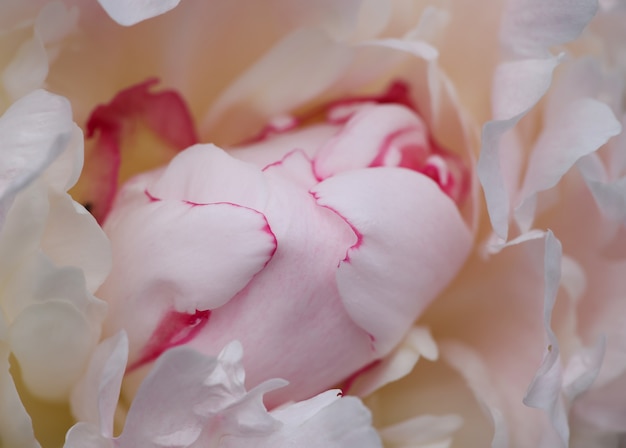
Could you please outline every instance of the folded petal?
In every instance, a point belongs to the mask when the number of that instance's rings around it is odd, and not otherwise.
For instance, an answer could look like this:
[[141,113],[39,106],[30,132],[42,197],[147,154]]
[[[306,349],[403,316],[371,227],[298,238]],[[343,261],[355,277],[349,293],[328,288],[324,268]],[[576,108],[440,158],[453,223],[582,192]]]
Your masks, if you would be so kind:
[[263,209],[267,201],[267,184],[259,168],[245,162],[237,160],[215,145],[194,145],[175,157],[160,176],[156,177],[146,187],[151,196],[160,199],[166,199],[185,200],[191,203],[204,204],[218,202],[228,202],[259,210]]
[[547,117],[545,127],[538,139],[532,152],[523,185],[520,193],[521,197],[516,214],[517,219],[522,223],[521,227],[525,230],[530,228],[534,217],[534,210],[524,210],[524,208],[535,196],[539,192],[555,186],[564,174],[582,157],[595,151],[611,138],[621,132],[621,126],[608,106],[598,101],[586,98],[562,104],[559,110],[552,111],[556,116]]
[[454,203],[427,177],[408,170],[392,168],[374,168],[344,173],[323,181],[312,190],[319,204],[336,212],[352,227],[358,237],[357,243],[349,249],[337,272],[337,283],[344,306],[355,322],[371,335],[378,354],[385,355],[397,344],[415,319],[457,273],[470,250],[472,237]]

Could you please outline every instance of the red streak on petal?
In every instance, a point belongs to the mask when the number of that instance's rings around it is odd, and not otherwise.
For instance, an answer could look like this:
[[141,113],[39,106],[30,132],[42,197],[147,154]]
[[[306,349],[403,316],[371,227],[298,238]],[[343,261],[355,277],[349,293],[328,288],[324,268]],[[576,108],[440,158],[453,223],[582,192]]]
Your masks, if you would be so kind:
[[300,121],[297,117],[287,116],[285,117],[279,117],[271,121],[254,136],[238,144],[241,145],[247,145],[263,141],[274,135],[287,132],[296,128],[300,125]]
[[145,188],[144,193],[144,194],[149,198],[150,202],[156,202],[161,201],[161,199],[154,196],[146,189]]
[[[384,93],[373,95],[359,95],[351,97],[346,97],[326,103],[306,113],[299,116],[277,117],[277,119],[272,120],[254,136],[238,143],[237,146],[241,146],[261,142],[274,135],[287,132],[297,128],[306,122],[313,120],[322,114],[331,115],[333,109],[350,106],[369,103],[388,104],[398,104],[403,105],[412,110],[417,112],[417,108],[410,96],[410,90],[409,86],[406,82],[399,80],[395,80]],[[335,124],[341,124],[349,119],[351,115],[347,115],[339,122],[331,121]]]
[[351,375],[344,381],[342,389],[344,393],[348,393],[350,389],[358,378],[365,373],[366,373],[380,364],[382,360],[376,360],[359,369]]
[[178,151],[192,145],[198,141],[191,114],[183,98],[175,90],[166,90],[158,92],[150,92],[150,88],[160,82],[155,77],[120,91],[109,104],[100,105],[95,108],[88,119],[86,126],[86,138],[97,137],[96,144],[86,163],[91,165],[89,181],[93,182],[96,196],[91,205],[91,212],[101,224],[109,211],[118,186],[118,176],[122,157],[121,150],[124,133],[132,130],[132,124],[137,120],[141,120],[152,131]]
[[[382,104],[395,104],[402,105],[418,113],[418,110],[410,95],[410,87],[406,82],[399,80],[395,80],[384,93],[376,95],[365,95],[343,98],[329,103],[324,106],[327,115],[332,115],[333,109],[342,108],[349,106],[355,106],[359,104],[373,103]],[[346,115],[339,121],[333,121],[334,124],[342,124],[349,120],[352,115]]]
[[165,315],[153,333],[147,344],[142,350],[139,358],[127,367],[126,374],[146,364],[153,362],[166,350],[186,343],[193,339],[198,333],[208,322],[211,312],[209,309],[202,311],[197,311],[193,314],[188,314],[171,311]]
[[[350,252],[353,250],[357,250],[363,243],[364,238],[362,233],[344,216],[338,211],[332,207],[327,205],[318,205],[331,211],[341,218],[350,228],[353,232],[356,238],[356,242],[351,246],[347,250],[344,259],[338,263],[338,267],[345,262],[350,262]],[[310,191],[309,190],[309,194],[317,201],[319,198],[316,192]]]

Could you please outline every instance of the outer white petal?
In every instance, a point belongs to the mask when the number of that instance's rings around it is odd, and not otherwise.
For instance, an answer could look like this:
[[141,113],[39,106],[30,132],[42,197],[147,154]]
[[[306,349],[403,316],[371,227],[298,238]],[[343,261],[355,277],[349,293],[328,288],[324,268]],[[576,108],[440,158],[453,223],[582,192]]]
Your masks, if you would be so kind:
[[120,393],[120,389],[126,365],[128,354],[128,341],[125,333],[119,333],[101,342],[94,351],[85,374],[72,390],[71,399],[72,412],[79,421],[90,424],[94,427],[99,427],[102,437],[113,437],[113,419]]
[[0,169],[0,223],[2,223],[15,194],[39,176],[65,148],[71,137],[74,129],[69,102],[64,98],[49,93],[42,90],[38,90],[22,98],[12,105],[0,119],[0,155],[2,162]]
[[[41,7],[35,20],[33,36],[22,43],[15,55],[2,72],[2,83],[10,98],[15,100],[32,91],[44,87],[45,81],[49,71],[49,66],[57,56],[58,50],[58,43],[67,35],[75,29],[78,16],[78,8],[67,8],[61,1],[54,1],[42,5],[36,5],[37,2],[29,2],[31,7]],[[9,24],[9,28],[18,25],[14,22]],[[30,6],[22,6],[23,10],[27,11]],[[0,11],[1,15],[6,11]],[[8,16],[11,17],[10,10]]]
[[129,26],[133,25],[142,21],[162,14],[176,7],[180,2],[180,0],[135,0],[131,1],[121,0],[98,0],[103,9],[117,22],[122,25]]
[[573,2],[562,0],[545,2],[534,0],[513,0],[504,14],[501,27],[501,40],[512,60],[502,63],[496,71],[493,92],[494,119],[483,126],[483,144],[478,164],[478,175],[484,190],[491,222],[496,234],[506,240],[508,236],[508,223],[510,216],[512,199],[517,193],[517,186],[505,185],[505,179],[511,176],[510,169],[519,170],[514,154],[505,144],[503,138],[538,101],[545,93],[550,85],[552,72],[560,60],[550,54],[550,47],[567,42],[577,37],[595,13],[597,6],[596,0],[577,0]]
[[371,425],[371,415],[365,406],[355,397],[341,397],[340,391],[332,390],[300,403],[290,404],[269,414],[264,407],[262,399],[265,392],[285,384],[282,380],[271,380],[246,393],[243,385],[242,348],[238,342],[230,343],[217,358],[206,357],[186,347],[175,348],[165,353],[145,380],[131,405],[122,434],[117,439],[111,436],[112,415],[121,377],[125,338],[116,337],[104,342],[98,349],[73,404],[87,420],[77,424],[69,431],[65,448],[85,447],[102,448],[110,446],[120,447],[189,448],[225,447],[334,447],[377,448],[381,446],[377,433]]
[[548,56],[547,52],[549,47],[566,43],[576,38],[595,14],[597,10],[597,0],[553,0],[549,1],[537,0],[513,0],[508,2],[508,7],[503,17],[501,28],[501,39],[505,47],[515,54],[522,56]]
[[9,350],[7,344],[8,333],[2,312],[0,309],[0,446],[32,448],[38,448],[39,445],[34,436],[31,420],[23,406],[14,384],[13,379],[9,371],[10,366],[9,361]]
[[305,401],[286,406],[270,413],[272,417],[283,424],[277,430],[269,434],[254,438],[225,437],[222,441],[224,448],[245,448],[252,445],[261,448],[287,448],[291,447],[314,448],[373,448],[382,447],[379,437],[371,425],[371,416],[368,410],[356,397],[341,397],[340,391],[330,390]]

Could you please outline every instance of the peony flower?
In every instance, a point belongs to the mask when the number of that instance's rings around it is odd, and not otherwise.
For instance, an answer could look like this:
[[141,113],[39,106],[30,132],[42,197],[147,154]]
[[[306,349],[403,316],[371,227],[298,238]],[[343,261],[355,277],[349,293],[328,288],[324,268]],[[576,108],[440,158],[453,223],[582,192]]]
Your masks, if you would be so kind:
[[332,105],[328,110],[329,122],[287,132],[232,149],[229,155],[212,145],[195,145],[179,153],[167,167],[132,178],[121,188],[103,227],[113,245],[113,270],[97,294],[110,304],[106,327],[110,335],[124,328],[130,338],[129,372],[154,361],[163,351],[182,342],[204,353],[215,354],[226,341],[236,337],[250,353],[247,359],[248,384],[252,387],[275,375],[287,379],[290,385],[272,394],[271,404],[306,398],[343,380],[386,355],[400,342],[416,318],[457,272],[471,244],[471,234],[456,205],[466,193],[466,174],[458,159],[433,145],[422,120],[406,106],[369,102]]
[[244,385],[245,374],[242,365],[242,346],[237,342],[230,342],[216,358],[203,356],[192,349],[179,347],[168,351],[160,358],[142,385],[129,410],[124,429],[118,437],[112,437],[115,406],[118,399],[128,351],[127,338],[123,332],[102,342],[94,354],[84,380],[75,390],[74,401],[81,421],[68,431],[65,447],[113,446],[204,447],[238,447],[324,446],[335,447],[348,446],[381,447],[377,433],[370,425],[370,414],[360,401],[353,397],[342,397],[340,390],[328,391],[308,400],[269,412],[263,407],[262,398],[266,392],[284,386],[285,382],[277,379],[269,380],[246,392]]
[[[624,195],[623,190],[624,59],[623,6],[617,1],[515,0],[492,2],[478,14],[474,3],[410,1],[282,2],[182,2],[170,12],[154,17],[178,3],[101,1],[103,8],[126,29],[107,19],[95,3],[78,3],[79,9],[47,5],[31,23],[12,20],[10,57],[3,73],[3,108],[41,85],[68,97],[88,136],[84,174],[71,194],[93,212],[113,240],[113,273],[96,294],[111,303],[104,328],[113,338],[122,327],[128,332],[130,357],[123,391],[133,400],[122,435],[160,426],[163,419],[153,410],[166,404],[179,376],[152,383],[172,360],[207,365],[233,337],[241,340],[245,350],[246,385],[254,391],[272,377],[286,377],[292,384],[263,397],[271,412],[255,407],[264,420],[300,421],[296,407],[272,408],[288,400],[302,400],[302,407],[324,405],[323,390],[337,386],[364,397],[385,446],[610,447],[623,443],[624,359],[622,324]],[[80,444],[90,436],[106,445],[115,441],[110,423],[125,362],[115,359],[115,386],[97,395],[101,374],[94,366],[74,394],[73,411],[80,422],[68,435]],[[427,259],[409,255],[419,249],[445,254],[451,265],[435,264],[436,281],[419,283]],[[327,306],[294,308],[304,302],[285,300],[286,286]],[[179,409],[194,438],[206,421],[185,413],[194,406]],[[428,207],[441,213],[436,228],[415,208],[427,200]],[[2,409],[18,403],[12,376],[1,377],[11,392]],[[421,247],[409,223],[416,223],[433,238]],[[96,416],[97,400],[107,405],[104,420]],[[32,441],[26,413],[19,413],[26,435]],[[360,413],[356,406],[341,412],[347,420]],[[404,86],[404,95],[389,94],[388,86]],[[201,374],[187,391],[203,389]],[[206,261],[208,254],[219,254],[223,264]],[[212,238],[196,238],[210,224]],[[146,427],[135,409],[145,405]],[[96,363],[105,363],[107,353],[96,351]],[[235,229],[247,239],[227,238]],[[0,331],[7,358],[9,339]],[[189,347],[206,351],[208,357],[189,351]],[[165,428],[168,444],[176,433]],[[268,430],[259,438],[281,436]]]

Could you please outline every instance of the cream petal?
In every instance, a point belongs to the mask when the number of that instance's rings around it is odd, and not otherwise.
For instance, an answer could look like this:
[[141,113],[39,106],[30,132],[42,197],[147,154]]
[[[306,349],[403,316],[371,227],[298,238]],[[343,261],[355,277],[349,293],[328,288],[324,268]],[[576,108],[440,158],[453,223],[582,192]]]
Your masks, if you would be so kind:
[[[300,29],[285,37],[262,58],[225,90],[212,106],[210,112],[200,123],[201,133],[206,133],[210,129],[227,126],[234,122],[238,128],[244,127],[253,131],[259,129],[260,125],[270,117],[295,108],[318,95],[334,82],[351,61],[351,53],[346,46],[335,42],[321,31],[310,29]],[[246,107],[251,100],[255,103],[253,108]],[[236,116],[236,120],[231,119]]]
[[31,305],[22,311],[11,324],[10,335],[11,349],[20,365],[25,384],[38,396],[53,400],[65,399],[85,366],[94,343],[90,323],[78,309],[69,303],[55,300],[50,300],[45,302]]
[[399,448],[411,446],[418,448],[449,448],[452,442],[452,436],[463,424],[463,419],[457,415],[451,414],[442,416],[428,415],[422,415],[379,430],[381,437],[387,446],[394,448]]
[[434,362],[439,356],[437,344],[433,339],[429,329],[417,326],[410,329],[404,338],[395,349],[380,362],[368,368],[357,376],[351,384],[346,389],[351,395],[366,396],[378,389],[405,376],[410,373],[421,357]]
[[36,440],[33,431],[31,418],[26,411],[23,406],[10,373],[9,352],[7,345],[8,329],[3,316],[2,310],[0,310],[0,397],[3,397],[0,401],[0,445],[5,446],[17,446],[27,448],[39,448],[39,444]]

